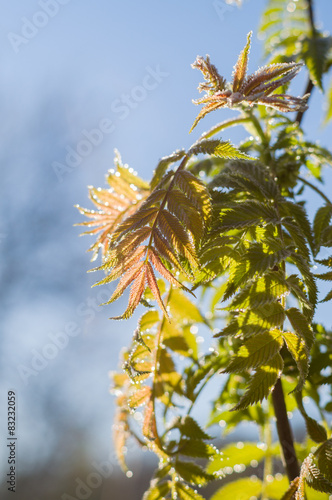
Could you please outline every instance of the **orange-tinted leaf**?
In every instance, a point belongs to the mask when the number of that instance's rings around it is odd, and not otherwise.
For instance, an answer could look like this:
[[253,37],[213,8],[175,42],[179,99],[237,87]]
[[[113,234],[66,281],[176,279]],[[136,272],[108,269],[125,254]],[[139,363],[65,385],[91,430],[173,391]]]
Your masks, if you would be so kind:
[[146,403],[150,400],[151,394],[151,388],[148,386],[143,386],[143,387],[135,391],[128,401],[128,405],[132,408],[136,408]]
[[158,255],[152,247],[151,249],[151,254],[150,252],[151,260],[151,261],[157,272],[162,275],[165,279],[175,286],[184,289],[190,293],[193,293],[175,278],[167,269],[163,264],[158,256]]
[[138,276],[142,269],[144,262],[140,262],[136,264],[124,274],[119,283],[116,289],[107,303],[110,303],[119,298],[130,284]]
[[155,418],[154,411],[153,401],[151,399],[146,406],[143,424],[142,431],[144,436],[150,440],[153,440],[157,438],[157,431]]
[[252,33],[251,31],[247,36],[247,42],[244,48],[241,52],[239,56],[238,60],[234,68],[233,77],[233,92],[238,92],[240,89],[246,75],[248,63],[248,59],[250,48]]
[[167,312],[164,304],[161,297],[160,291],[158,287],[157,281],[152,267],[150,263],[148,261],[147,266],[147,271],[146,273],[147,281],[151,291],[159,306],[167,317],[168,317],[168,313]]

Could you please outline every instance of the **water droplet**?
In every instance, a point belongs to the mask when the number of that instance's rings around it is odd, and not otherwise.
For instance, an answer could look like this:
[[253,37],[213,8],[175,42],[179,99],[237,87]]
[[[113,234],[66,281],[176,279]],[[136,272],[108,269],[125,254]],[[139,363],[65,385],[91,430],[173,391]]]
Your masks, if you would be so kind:
[[266,451],[267,449],[267,445],[264,443],[257,443],[257,448],[262,449],[260,450]]
[[126,472],[126,477],[129,478],[133,477],[133,472],[129,470]]
[[287,11],[291,13],[293,13],[296,9],[296,4],[294,2],[290,2],[287,6]]

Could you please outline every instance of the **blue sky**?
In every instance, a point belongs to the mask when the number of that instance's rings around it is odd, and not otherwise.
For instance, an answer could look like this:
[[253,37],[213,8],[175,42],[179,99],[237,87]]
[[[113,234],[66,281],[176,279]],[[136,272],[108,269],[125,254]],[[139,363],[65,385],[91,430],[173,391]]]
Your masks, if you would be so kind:
[[[78,229],[71,226],[81,219],[72,205],[88,205],[86,185],[103,186],[105,174],[112,165],[114,147],[118,148],[124,160],[148,180],[159,158],[179,148],[190,146],[207,127],[235,114],[228,110],[211,113],[189,137],[188,131],[199,109],[190,101],[198,97],[197,86],[202,76],[190,66],[198,54],[207,54],[225,77],[230,78],[233,66],[250,30],[254,32],[249,68],[251,73],[262,63],[262,44],[256,37],[260,12],[265,4],[264,0],[244,0],[241,10],[220,1],[135,1],[23,0],[7,3],[0,27],[0,58],[1,62],[0,97],[2,150],[1,161],[3,180],[1,187],[0,252],[4,255],[0,269],[3,276],[1,365],[6,379],[0,386],[3,399],[9,387],[15,387],[21,400],[20,423],[23,449],[29,449],[32,462],[43,460],[59,439],[58,434],[69,420],[82,429],[90,426],[89,446],[102,449],[106,454],[111,445],[109,438],[113,408],[108,392],[108,371],[116,368],[119,351],[129,340],[136,321],[116,323],[108,322],[109,308],[98,308],[96,304],[105,300],[100,289],[90,289],[97,276],[85,273],[91,266],[86,250],[90,243],[89,237],[78,239]],[[80,331],[76,336],[67,336],[68,343],[36,373],[24,378],[18,366],[31,368],[36,352],[40,354],[56,333],[69,331],[73,322]],[[316,89],[302,125],[311,138],[329,146],[331,141],[331,127],[320,128],[323,98]],[[78,149],[81,141],[93,134],[96,144],[68,168],[65,155]],[[317,0],[317,19],[323,20],[325,30],[332,30],[332,3]],[[231,129],[223,138],[236,141],[246,136],[242,130]],[[307,81],[304,69],[294,86],[296,93],[301,94]],[[46,419],[54,407],[60,408],[58,422],[50,424]],[[321,308],[321,317],[330,322],[329,305]],[[123,310],[123,303],[114,305],[112,316]],[[326,190],[331,192],[332,176],[329,172]],[[95,407],[103,408],[96,423]],[[30,425],[38,421],[38,432]],[[316,202],[314,198],[310,202],[313,208]]]

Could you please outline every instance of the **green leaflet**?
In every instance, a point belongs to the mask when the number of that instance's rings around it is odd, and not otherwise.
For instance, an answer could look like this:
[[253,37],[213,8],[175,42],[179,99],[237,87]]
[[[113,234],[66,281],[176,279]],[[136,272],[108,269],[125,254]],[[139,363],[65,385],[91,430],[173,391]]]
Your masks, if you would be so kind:
[[227,206],[220,214],[221,220],[221,224],[220,229],[224,231],[234,229],[240,229],[258,225],[259,224],[277,224],[279,221],[279,215],[273,206],[267,202],[263,203],[256,200],[247,200],[234,204],[234,203]]
[[296,247],[299,253],[301,254],[302,258],[309,262],[310,256],[309,251],[307,246],[307,242],[301,229],[301,227],[294,222],[285,218],[282,222],[283,227],[287,230],[290,236],[293,241],[292,242]]
[[231,188],[241,191],[248,192],[256,199],[264,203],[268,200],[278,199],[280,196],[279,189],[277,184],[265,167],[257,162],[237,161],[231,161],[225,169],[210,182],[209,187],[214,188],[220,187]]
[[[316,274],[315,276],[321,280],[332,281],[332,271],[328,271],[328,272],[321,274]],[[332,267],[332,258],[326,258],[328,259],[317,260],[317,262],[318,262],[330,268]],[[324,302],[328,301],[332,299],[332,289],[331,291],[319,302]]]
[[182,438],[179,443],[179,453],[186,456],[193,457],[203,458],[207,459],[215,455],[216,455],[216,450],[213,446],[203,442],[202,440],[196,439],[190,438],[192,439]]
[[276,299],[280,299],[289,293],[290,288],[287,282],[283,277],[280,272],[272,271],[268,271],[265,275],[257,279],[252,280],[238,292],[226,309],[231,311],[237,309],[248,309],[246,308],[254,309],[276,301]]
[[252,497],[256,497],[259,498],[261,492],[262,482],[257,478],[253,479],[247,478],[243,478],[226,485],[219,489],[211,498],[211,500],[251,500]]
[[315,452],[315,454],[318,464],[319,468],[328,480],[332,482],[332,439],[329,439],[322,443],[319,447]]
[[145,493],[142,500],[163,500],[170,491],[171,487],[171,483],[168,481],[169,482],[164,482],[155,486],[151,486]]
[[332,290],[325,296],[326,297],[319,302],[326,302],[332,299]]
[[261,401],[268,396],[278,379],[281,375],[283,367],[283,360],[278,352],[274,357],[270,359],[267,363],[259,367],[253,376],[244,395],[232,410],[232,411],[245,409],[247,406],[252,405]]
[[332,86],[330,83],[330,87],[327,93],[327,97],[326,99],[327,101],[326,112],[324,120],[324,124],[326,125],[332,118]]
[[213,475],[206,473],[200,466],[195,464],[191,462],[176,460],[174,463],[174,467],[176,471],[183,479],[189,483],[200,486],[206,485],[209,482],[215,479]]
[[295,395],[299,410],[305,420],[308,433],[311,439],[317,443],[323,442],[327,440],[327,434],[325,428],[321,425],[314,419],[308,416],[303,406],[302,397],[300,393],[295,393]]
[[292,262],[295,264],[302,275],[304,283],[306,287],[309,300],[311,304],[311,313],[308,317],[311,319],[317,303],[318,292],[316,283],[315,278],[311,270],[311,267],[307,260],[299,254],[293,253],[291,257]]
[[318,209],[315,216],[313,225],[316,248],[316,254],[319,251],[321,243],[321,235],[324,229],[329,225],[332,215],[332,204],[326,204]]
[[281,262],[291,255],[293,256],[293,247],[291,246],[284,247],[282,242],[273,248],[269,248],[270,252],[265,252],[262,243],[251,243],[249,248],[241,257],[237,263],[231,267],[229,281],[224,295],[223,300],[227,300],[231,296],[242,286],[256,275],[262,275],[266,272],[274,268]]
[[191,147],[188,154],[197,155],[202,153],[220,157],[220,158],[231,159],[238,159],[253,160],[256,159],[244,153],[231,144],[229,141],[223,141],[215,139],[203,139]]
[[321,91],[323,91],[322,82],[322,78],[323,74],[326,70],[326,65],[330,49],[332,45],[332,38],[329,36],[323,36],[320,34],[316,33],[312,38],[306,37],[302,42],[302,56],[308,68],[310,75],[310,77],[314,84],[319,87]]
[[155,189],[163,177],[169,165],[178,161],[183,158],[186,154],[184,150],[180,150],[176,151],[172,154],[168,156],[161,158],[155,170],[154,171],[153,176],[151,180],[150,185],[151,190]]
[[175,489],[178,495],[178,498],[182,500],[204,500],[204,498],[195,490],[191,488],[187,485],[185,483],[177,482],[175,486]]
[[212,372],[214,373],[223,368],[223,360],[222,360],[214,354],[210,354],[201,359],[200,360],[200,364],[195,363],[194,365],[186,369],[186,390],[185,395],[189,400],[194,401],[196,397],[198,391],[198,387],[201,382]]
[[316,467],[314,463],[309,465],[308,470],[305,477],[307,482],[310,486],[316,490],[327,493],[332,494],[332,482],[327,479],[322,473],[318,467]]
[[203,236],[204,230],[204,220],[202,219],[202,215],[198,212],[196,208],[180,190],[173,189],[168,195],[167,200],[167,207],[171,213],[177,215],[178,213],[185,225],[192,234],[194,238],[195,242],[199,242]]
[[212,437],[202,430],[198,423],[191,417],[187,415],[187,416],[183,417],[177,422],[176,427],[181,431],[182,435],[186,436],[190,438],[199,439],[212,439]]
[[226,446],[221,449],[222,454],[216,456],[208,463],[207,472],[211,474],[223,472],[226,467],[234,468],[234,466],[239,465],[250,466],[251,462],[254,461],[260,462],[265,456],[265,451],[260,448],[255,444],[248,442],[241,442],[236,445],[232,444]]
[[300,380],[296,388],[297,391],[302,389],[308,374],[309,370],[309,351],[304,340],[294,333],[290,332],[283,332],[283,337],[286,343],[288,350],[291,354],[296,363],[300,376]]
[[173,317],[177,320],[183,321],[186,320],[190,321],[192,323],[201,323],[205,321],[197,306],[183,294],[180,290],[174,289],[171,293],[170,299],[168,304],[170,308],[170,311]]
[[[175,323],[165,322],[163,325],[163,344],[174,352],[175,352],[183,356],[193,356],[193,345],[189,346],[185,332],[184,328],[180,328],[173,324]],[[196,350],[195,353],[196,356]]]
[[138,327],[141,332],[143,332],[151,328],[157,324],[159,320],[160,320],[158,311],[154,310],[151,310],[142,315],[142,316],[139,321]]
[[285,311],[288,318],[294,330],[299,336],[301,338],[305,341],[307,348],[310,350],[314,342],[314,335],[311,327],[308,321],[304,315],[296,308],[292,307]]
[[276,477],[274,477],[273,481],[269,482],[266,486],[265,490],[265,494],[268,496],[269,500],[280,500],[282,497],[284,493],[288,488],[289,486],[289,482],[287,477],[285,476],[280,477],[282,478]]
[[177,185],[187,196],[189,200],[203,216],[205,221],[207,222],[210,216],[211,212],[211,198],[208,190],[204,183],[199,179],[195,177],[192,173],[186,170],[180,170],[176,175],[176,181]]
[[322,274],[315,274],[316,277],[322,280],[327,281],[332,281],[332,271],[327,272]]
[[279,352],[283,344],[282,332],[276,329],[255,336],[246,341],[240,348],[238,352],[224,371],[225,373],[238,372],[250,369],[255,369],[264,364],[265,364]]

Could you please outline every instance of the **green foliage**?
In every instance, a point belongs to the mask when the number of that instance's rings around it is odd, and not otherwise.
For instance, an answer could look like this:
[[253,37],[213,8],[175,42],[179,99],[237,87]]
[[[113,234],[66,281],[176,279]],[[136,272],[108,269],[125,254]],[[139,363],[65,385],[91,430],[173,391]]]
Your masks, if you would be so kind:
[[[89,188],[89,195],[97,210],[78,209],[90,220],[80,223],[98,238],[91,248],[94,260],[101,251],[102,264],[95,269],[106,273],[97,285],[118,281],[107,304],[118,299],[129,290],[128,305],[124,313],[114,319],[127,319],[139,308],[142,312],[130,346],[121,353],[122,371],[112,374],[112,391],[118,400],[114,428],[114,442],[120,466],[127,471],[125,452],[128,440],[133,437],[140,446],[146,447],[158,457],[159,463],[143,500],[176,499],[201,500],[205,497],[196,488],[215,482],[212,500],[325,499],[332,493],[332,443],[328,420],[332,411],[332,332],[316,321],[318,300],[325,302],[332,300],[332,290],[322,297],[316,284],[332,282],[332,203],[326,194],[308,179],[323,182],[323,167],[332,165],[332,155],[329,150],[308,140],[300,126],[309,95],[297,98],[284,92],[305,62],[312,84],[323,90],[323,77],[332,64],[331,37],[318,31],[314,19],[314,1],[269,0],[262,16],[260,31],[270,63],[247,77],[252,32],[234,67],[232,82],[228,84],[208,58],[197,57],[194,67],[202,72],[205,81],[198,86],[206,95],[194,103],[204,104],[192,128],[210,111],[227,107],[239,112],[238,117],[221,122],[205,133],[187,150],[178,150],[157,162],[150,183],[145,182],[116,155],[115,168],[108,173],[108,189]],[[302,468],[286,466],[287,477],[277,472],[281,455],[293,448],[293,439],[282,437],[283,429],[288,426],[287,412],[276,407],[276,400],[285,402],[288,412],[298,411],[306,425],[306,439],[294,446]],[[260,443],[242,442],[219,445],[215,438],[223,438],[245,421],[257,425]],[[200,396],[212,379],[220,382],[213,396],[212,410],[205,429],[193,416],[200,407]],[[215,137],[222,131],[240,124],[251,135],[238,146]],[[305,194],[309,188],[321,196],[322,202],[313,218],[308,213]],[[279,442],[273,443],[274,412],[277,418]],[[282,113],[290,111],[299,112],[293,121]],[[251,473],[260,464],[259,478]],[[210,347],[202,349],[204,339]]]

